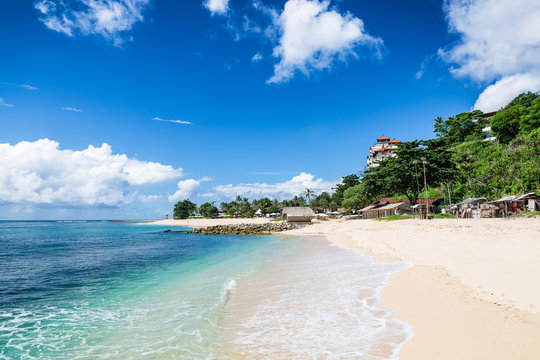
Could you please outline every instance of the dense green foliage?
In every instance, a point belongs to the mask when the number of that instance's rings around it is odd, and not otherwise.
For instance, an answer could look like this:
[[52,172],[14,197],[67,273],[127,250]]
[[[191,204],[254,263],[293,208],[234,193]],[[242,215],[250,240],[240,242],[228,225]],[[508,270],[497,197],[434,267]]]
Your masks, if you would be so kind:
[[[540,95],[527,92],[517,97],[489,120],[478,116],[480,111],[464,113],[445,119],[439,117],[435,119],[434,130],[437,137],[431,140],[418,140],[400,143],[396,158],[388,158],[379,162],[379,166],[366,171],[362,180],[362,186],[346,192],[342,205],[347,208],[364,205],[382,196],[398,199],[406,197],[414,204],[424,191],[424,171],[421,159],[425,157],[426,181],[430,198],[444,198],[448,203],[450,198],[455,202],[470,197],[484,197],[497,198],[505,195],[540,191]],[[490,123],[496,141],[485,141],[482,129]]]
[[[388,158],[380,162],[378,166],[366,171],[363,181],[366,190],[372,197],[383,196],[390,196],[404,194],[412,204],[416,203],[420,192],[424,187],[424,166],[425,168],[425,176],[428,187],[437,185],[442,182],[452,179],[455,173],[455,167],[451,160],[451,155],[444,141],[436,139],[427,141],[401,142],[396,152],[396,157]],[[425,158],[425,163],[421,160]]]
[[529,92],[521,95],[516,98],[494,116],[491,122],[492,131],[502,144],[508,144],[520,135],[524,135],[540,128],[540,96]]
[[[479,111],[463,113],[447,119],[435,118],[434,131],[438,137],[428,141],[415,141],[400,144],[396,157],[381,161],[379,167],[367,171],[363,181],[369,194],[374,198],[378,196],[406,196],[414,204],[419,197],[417,188],[424,191],[421,157],[426,157],[426,174],[428,189],[432,198],[434,188],[438,191],[439,197],[447,199],[448,191],[455,202],[468,197],[485,197],[496,198],[504,195],[540,191],[540,98],[537,94],[527,93],[517,97],[491,119],[491,125],[496,141],[485,141],[482,128],[488,124],[488,119],[477,118]],[[415,159],[419,177],[419,186],[416,185]]]
[[217,207],[215,207],[213,203],[208,202],[201,205],[198,210],[199,214],[204,217],[214,217],[218,215],[219,211],[218,211]]
[[174,211],[173,213],[174,219],[185,219],[192,215],[196,210],[197,209],[196,204],[192,202],[188,199],[185,199],[187,200],[177,202],[174,207]]

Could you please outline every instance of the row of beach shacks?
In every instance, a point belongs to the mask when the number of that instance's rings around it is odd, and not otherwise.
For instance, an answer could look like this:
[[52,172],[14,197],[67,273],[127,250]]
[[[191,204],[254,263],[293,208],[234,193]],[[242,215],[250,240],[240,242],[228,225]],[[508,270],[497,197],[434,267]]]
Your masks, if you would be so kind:
[[483,197],[477,198],[469,198],[447,208],[443,208],[442,199],[418,199],[418,204],[411,206],[407,199],[402,199],[396,202],[390,198],[381,198],[372,204],[358,211],[363,219],[371,219],[396,215],[406,215],[420,213],[424,215],[428,204],[430,213],[437,213],[441,211],[455,215],[456,218],[490,218],[505,217],[514,213],[530,211],[540,210],[540,197],[535,192],[522,195],[508,195],[496,200]]
[[470,198],[454,205],[451,208],[452,213],[455,214],[456,218],[498,218],[505,217],[509,215],[521,212],[528,212],[538,210],[540,210],[540,196],[535,193],[527,193],[529,194],[517,195],[508,195],[496,200],[483,197],[477,198]]

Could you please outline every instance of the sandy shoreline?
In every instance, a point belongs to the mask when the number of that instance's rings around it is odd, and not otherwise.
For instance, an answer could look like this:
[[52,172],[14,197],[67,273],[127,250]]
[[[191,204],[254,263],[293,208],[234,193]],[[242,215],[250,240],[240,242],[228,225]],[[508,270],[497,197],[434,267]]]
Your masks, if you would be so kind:
[[[381,261],[407,261],[415,264],[411,269],[394,274],[382,294],[384,306],[397,309],[394,316],[411,324],[415,333],[414,338],[403,347],[400,355],[400,359],[540,359],[540,282],[536,279],[540,271],[540,219],[498,219],[464,220],[446,219],[428,221],[406,220],[383,222],[368,220],[336,221],[319,222],[304,228],[286,232],[286,234],[303,236],[324,235],[334,245],[363,253]],[[165,219],[161,224],[188,226],[193,227],[245,222],[266,222],[266,219],[224,219],[216,220],[199,219],[178,221]]]

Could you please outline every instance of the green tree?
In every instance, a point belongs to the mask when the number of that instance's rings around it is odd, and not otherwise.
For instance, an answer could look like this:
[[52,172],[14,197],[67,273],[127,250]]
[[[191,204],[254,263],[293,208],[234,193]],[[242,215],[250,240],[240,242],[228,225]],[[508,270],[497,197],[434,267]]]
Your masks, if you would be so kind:
[[281,209],[277,206],[275,205],[271,205],[267,210],[268,213],[281,213]]
[[496,113],[491,120],[491,127],[494,135],[502,144],[508,144],[522,132],[530,132],[540,126],[540,98],[538,94],[528,92],[520,95],[513,100],[502,110]]
[[200,206],[198,211],[201,216],[206,217],[213,217],[217,216],[219,212],[216,206],[212,203],[206,202]]
[[420,159],[425,158],[426,178],[428,187],[435,186],[445,181],[449,181],[455,177],[456,170],[454,164],[451,160],[451,154],[443,139],[434,139],[427,141],[420,141],[402,142],[396,152],[396,157],[386,159],[380,162],[378,167],[371,168],[365,174],[363,181],[367,194],[373,198],[381,196],[391,196],[404,194],[409,200],[411,204],[416,204],[419,194],[418,190],[423,188],[424,166]]
[[302,194],[306,196],[308,203],[311,201],[311,197],[314,195],[314,191],[311,189],[306,187],[305,192]]
[[481,111],[475,110],[476,111],[462,113],[444,120],[446,119],[439,117],[435,118],[434,131],[438,137],[444,140],[445,144],[450,146],[461,143],[465,141],[472,141],[478,139],[482,139],[483,137],[482,129],[484,125],[482,122],[475,121],[477,115],[481,114]]
[[192,215],[196,210],[197,209],[196,204],[192,202],[188,199],[185,199],[187,200],[177,202],[174,207],[174,209],[173,213],[174,219],[185,219]]
[[315,199],[313,199],[310,205],[314,211],[325,211],[330,209],[331,207],[332,202],[332,198],[330,194],[326,192],[322,192],[322,193],[318,195]]
[[365,188],[364,184],[359,184],[345,190],[343,196],[343,200],[342,204],[345,208],[349,210],[353,209],[357,210],[362,208],[368,205],[372,200]]

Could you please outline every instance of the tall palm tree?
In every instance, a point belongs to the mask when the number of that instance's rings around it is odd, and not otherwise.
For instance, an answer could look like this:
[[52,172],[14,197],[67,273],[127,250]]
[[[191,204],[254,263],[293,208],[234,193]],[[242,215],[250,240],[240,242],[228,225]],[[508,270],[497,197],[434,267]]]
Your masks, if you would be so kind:
[[305,195],[308,201],[309,204],[311,201],[311,196],[314,195],[314,191],[311,189],[306,187],[304,192],[303,195]]

